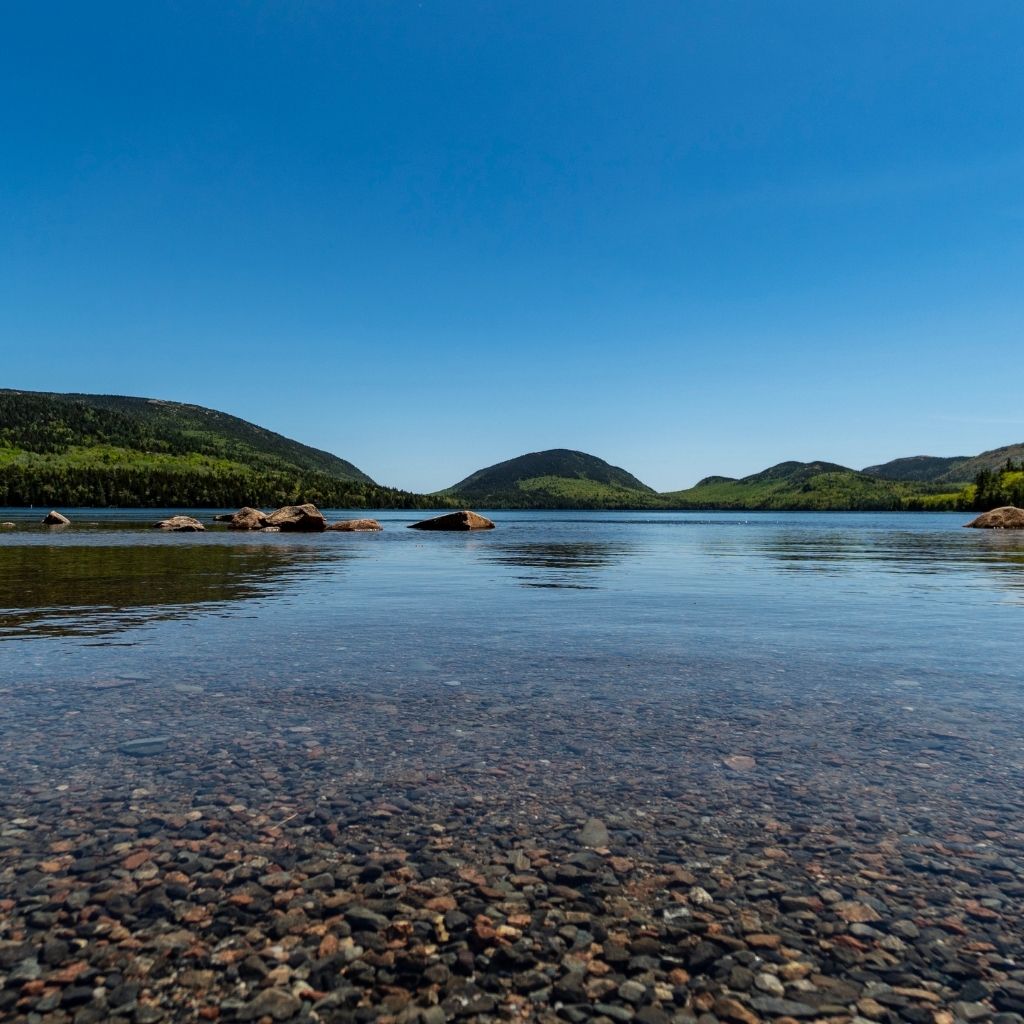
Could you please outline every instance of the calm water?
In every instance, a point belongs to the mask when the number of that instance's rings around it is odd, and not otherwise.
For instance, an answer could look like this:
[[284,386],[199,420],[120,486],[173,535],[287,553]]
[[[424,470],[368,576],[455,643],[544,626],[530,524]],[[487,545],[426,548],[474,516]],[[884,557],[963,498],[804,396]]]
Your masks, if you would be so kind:
[[[261,1016],[258,978],[228,965],[263,956],[309,1007],[325,990],[349,986],[364,1009],[318,1019],[369,1022],[379,1006],[441,1003],[444,1018],[526,1020],[561,998],[548,982],[574,962],[569,942],[611,959],[605,934],[638,956],[569,998],[587,1004],[573,1019],[634,1020],[624,996],[627,970],[663,1008],[645,1020],[694,1024],[697,993],[734,983],[733,954],[700,938],[712,935],[751,964],[777,969],[776,945],[805,961],[780,1002],[753,989],[742,997],[764,1014],[723,1019],[851,1019],[861,995],[887,1000],[882,1024],[990,1019],[991,1010],[1024,1007],[1024,987],[998,989],[1024,959],[1024,775],[1021,650],[1024,615],[1024,534],[963,531],[961,516],[498,513],[494,532],[431,535],[405,529],[413,515],[382,512],[382,534],[164,534],[147,527],[160,514],[74,513],[75,526],[51,532],[2,511],[22,525],[0,535],[0,1020],[92,999],[95,1022],[124,997],[122,978],[139,986],[150,1020],[194,1020],[200,1003],[237,1020]],[[524,978],[465,931],[470,923],[511,929],[515,962],[540,966]],[[342,928],[354,958],[324,954],[325,929]],[[65,992],[57,963],[92,972]],[[693,989],[672,981],[677,963],[688,963]],[[362,944],[398,957],[399,974]],[[56,981],[51,988],[21,982],[40,973]]]
[[789,514],[497,513],[498,529],[487,533],[426,535],[405,529],[416,513],[382,512],[382,534],[250,535],[212,529],[204,534],[165,534],[148,528],[159,512],[77,511],[73,527],[56,531],[34,526],[40,513],[6,509],[0,516],[19,528],[0,532],[0,685],[26,686],[59,676],[72,694],[76,685],[122,673],[143,675],[148,683],[242,688],[252,681],[368,690],[459,685],[498,690],[588,688],[610,699],[633,688],[698,691],[757,702],[782,689],[796,699],[865,691],[899,700],[991,702],[1019,708],[1022,698],[1021,643],[1024,627],[1024,534],[961,530],[961,515]]

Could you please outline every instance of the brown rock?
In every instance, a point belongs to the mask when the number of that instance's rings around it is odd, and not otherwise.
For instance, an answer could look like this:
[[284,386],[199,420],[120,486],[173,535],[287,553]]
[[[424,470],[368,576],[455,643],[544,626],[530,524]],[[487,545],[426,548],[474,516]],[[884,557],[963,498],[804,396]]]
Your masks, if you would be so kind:
[[1005,506],[991,510],[980,515],[970,522],[964,525],[969,528],[1006,529],[1024,529],[1024,510],[1013,506]]
[[205,528],[202,523],[192,517],[181,515],[176,515],[153,525],[157,528],[168,531],[181,532],[203,532]]
[[264,528],[267,524],[267,516],[259,510],[249,507],[244,507],[229,518],[229,528],[235,530],[258,530]]
[[413,524],[409,528],[424,530],[455,531],[462,531],[486,529],[492,529],[496,526],[492,521],[470,510],[463,510],[446,514]]
[[327,525],[322,513],[313,505],[308,503],[302,505],[282,507],[266,517],[266,526],[278,527],[282,532],[322,532]]
[[744,1005],[734,998],[726,996],[720,996],[715,999],[714,1006],[714,1012],[717,1017],[741,1024],[759,1024],[760,1018],[748,1007]]
[[864,923],[875,922],[881,919],[879,914],[872,908],[866,904],[856,901],[849,900],[840,902],[834,905],[833,910],[844,920],[850,923]]
[[7,521],[9,522],[4,522],[0,523],[0,528],[5,529],[12,529],[16,527],[16,523]]
[[52,509],[42,521],[44,525],[67,525],[71,522],[66,516]]
[[756,761],[753,757],[746,755],[730,755],[723,758],[724,764],[733,771],[742,772],[753,770],[756,766]]
[[381,524],[373,519],[365,518],[363,519],[355,519],[336,522],[331,524],[326,527],[327,531],[346,532],[369,532],[382,530]]

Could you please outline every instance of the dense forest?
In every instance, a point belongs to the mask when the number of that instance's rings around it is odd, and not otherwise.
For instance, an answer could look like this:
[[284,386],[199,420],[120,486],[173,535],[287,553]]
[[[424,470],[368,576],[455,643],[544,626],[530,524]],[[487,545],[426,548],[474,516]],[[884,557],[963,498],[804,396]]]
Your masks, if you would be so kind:
[[272,507],[308,501],[327,508],[431,508],[448,502],[378,485],[350,463],[234,417],[201,407],[139,398],[18,392],[0,390],[0,505],[180,507]]
[[185,468],[142,465],[75,465],[59,460],[0,464],[0,506],[131,507],[190,507],[235,508],[247,505],[266,508],[308,502],[327,508],[431,508],[451,505],[440,499],[356,481],[341,481],[322,474],[259,473],[243,468]]

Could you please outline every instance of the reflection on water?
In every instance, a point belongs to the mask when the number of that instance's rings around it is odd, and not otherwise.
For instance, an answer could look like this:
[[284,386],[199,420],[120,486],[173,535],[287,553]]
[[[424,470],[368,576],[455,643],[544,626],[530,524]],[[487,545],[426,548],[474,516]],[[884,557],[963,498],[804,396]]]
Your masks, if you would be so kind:
[[506,543],[486,548],[480,557],[486,562],[520,569],[535,570],[524,574],[517,574],[516,578],[523,586],[541,588],[564,589],[594,589],[599,585],[600,571],[629,557],[632,545],[602,541],[578,541],[550,541]]
[[115,545],[47,544],[0,546],[0,639],[39,636],[94,636],[112,634],[158,620],[179,618],[235,602],[260,597],[279,587],[301,566],[325,559],[325,553],[266,544],[184,544],[171,542]]
[[998,582],[1014,588],[1024,587],[1024,535],[1013,531],[957,532],[952,529],[948,532],[878,531],[870,534],[840,530],[779,532],[764,538],[760,548],[762,554],[785,571],[807,571],[838,574],[865,569],[876,571],[927,576],[958,574],[962,577],[979,570],[998,574]]

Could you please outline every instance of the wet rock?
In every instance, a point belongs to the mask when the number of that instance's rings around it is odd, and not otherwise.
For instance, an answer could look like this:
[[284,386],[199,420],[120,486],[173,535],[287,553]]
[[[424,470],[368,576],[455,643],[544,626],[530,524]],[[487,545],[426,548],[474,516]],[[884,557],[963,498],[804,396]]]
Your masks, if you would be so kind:
[[290,992],[278,988],[264,989],[237,1012],[237,1019],[243,1021],[253,1021],[267,1016],[274,1021],[286,1021],[298,1014],[302,1007],[302,1001]]
[[452,531],[462,531],[492,529],[496,526],[492,521],[470,510],[463,510],[446,514],[413,524],[409,528],[421,530]]
[[244,507],[228,517],[229,528],[234,530],[245,531],[260,530],[267,526],[267,516],[259,510],[251,507]]
[[165,751],[170,741],[170,737],[164,734],[127,741],[121,744],[119,748],[123,753],[136,757],[143,757],[158,754]]
[[308,503],[300,505],[283,507],[269,514],[266,518],[266,527],[278,527],[283,532],[321,532],[325,530],[327,525],[324,516],[314,505]]
[[1024,529],[1024,510],[1013,506],[1004,506],[983,513],[968,523],[963,525],[969,528],[990,529]]
[[610,840],[609,832],[604,822],[598,818],[589,818],[578,834],[579,841],[585,846],[597,848],[607,847]]
[[176,532],[201,532],[205,531],[204,525],[199,521],[193,517],[182,515],[177,515],[154,524],[154,527],[165,531]]
[[382,530],[381,524],[375,519],[363,518],[333,522],[325,528],[329,531],[342,532],[373,532]]

